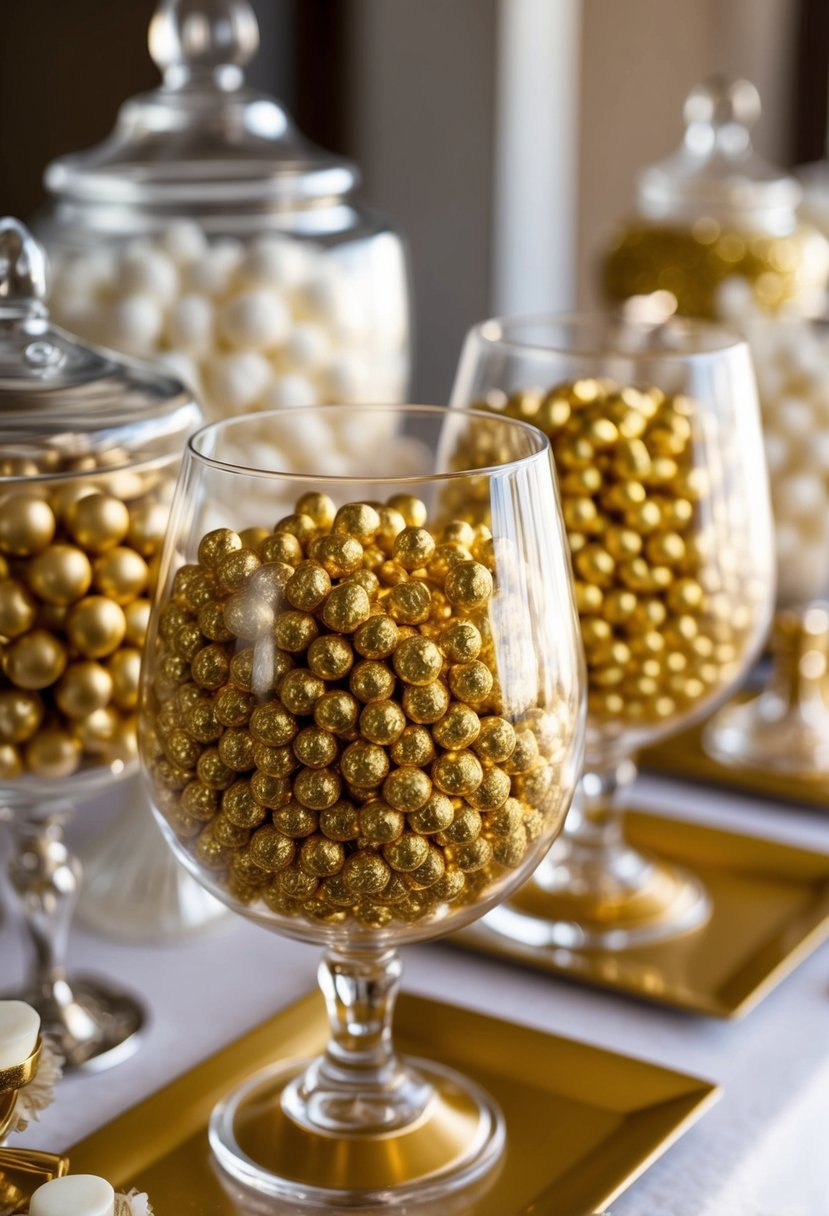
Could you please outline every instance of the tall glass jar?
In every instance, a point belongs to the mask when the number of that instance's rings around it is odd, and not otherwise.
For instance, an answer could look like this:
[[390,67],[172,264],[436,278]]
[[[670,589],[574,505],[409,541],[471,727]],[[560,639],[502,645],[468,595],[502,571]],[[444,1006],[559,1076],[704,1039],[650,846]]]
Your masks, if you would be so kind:
[[[54,265],[51,304],[57,318],[78,333],[117,350],[166,362],[193,388],[210,417],[320,403],[395,402],[405,398],[409,369],[409,288],[404,244],[389,223],[354,200],[360,174],[354,165],[312,145],[301,135],[279,102],[246,86],[243,69],[258,48],[258,26],[248,0],[161,0],[149,27],[149,49],[164,78],[161,87],[124,103],[113,132],[100,146],[56,160],[46,169],[45,184],[53,200],[39,227]],[[317,426],[299,418],[292,444],[320,457],[320,474],[336,475],[355,437],[333,420],[323,436]]]
[[[176,470],[186,438],[202,418],[200,409],[179,381],[160,371],[85,345],[52,324],[44,304],[46,273],[43,251],[16,219],[0,219],[0,820],[11,824],[16,839],[8,864],[8,881],[26,925],[33,963],[23,996],[40,1011],[44,1030],[55,1036],[68,1067],[95,1066],[121,1059],[143,1021],[143,1011],[133,998],[99,978],[67,976],[64,963],[68,925],[78,888],[80,868],[63,843],[62,827],[72,809],[136,769],[135,720],[142,649]],[[121,883],[120,900],[129,902],[126,885]]]
[[648,316],[678,314],[715,320],[744,310],[771,314],[781,310],[815,316],[823,310],[829,273],[829,241],[797,214],[802,189],[796,180],[760,157],[752,147],[751,130],[760,115],[760,97],[750,81],[712,78],[691,90],[683,109],[686,128],[682,146],[667,159],[643,169],[637,181],[637,214],[619,226],[602,260],[602,285],[607,302],[627,305],[643,297]]

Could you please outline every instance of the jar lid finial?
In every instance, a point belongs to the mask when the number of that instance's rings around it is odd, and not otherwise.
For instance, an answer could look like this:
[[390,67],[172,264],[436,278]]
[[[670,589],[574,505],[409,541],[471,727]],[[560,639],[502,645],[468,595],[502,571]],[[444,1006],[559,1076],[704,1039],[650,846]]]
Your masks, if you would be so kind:
[[164,77],[165,86],[174,89],[181,88],[198,79],[208,77],[225,90],[238,88],[243,82],[243,67],[252,59],[259,47],[259,31],[256,16],[248,0],[161,0],[150,23],[148,39],[150,54]]
[[23,224],[14,217],[2,217],[0,221],[0,317],[18,317],[47,316],[47,310],[44,301],[46,294],[46,257],[43,249]]

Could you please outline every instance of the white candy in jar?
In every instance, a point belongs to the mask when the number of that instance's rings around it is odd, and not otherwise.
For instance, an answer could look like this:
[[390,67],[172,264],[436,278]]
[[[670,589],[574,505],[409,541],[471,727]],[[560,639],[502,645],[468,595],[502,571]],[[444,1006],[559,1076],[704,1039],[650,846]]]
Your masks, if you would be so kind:
[[807,323],[784,318],[779,323],[763,322],[749,314],[743,320],[754,358],[763,418],[764,436],[775,518],[779,601],[786,605],[801,605],[829,595],[829,332],[825,335]]
[[[100,247],[75,256],[56,256],[53,268],[52,305],[56,319],[89,339],[133,355],[157,358],[172,369],[182,368],[185,379],[201,393],[208,413],[215,417],[255,408],[402,400],[409,372],[405,326],[388,327],[386,314],[372,318],[373,299],[358,269],[350,264],[348,246],[341,250],[282,235],[264,235],[245,242],[230,237],[209,238],[199,224],[181,219],[155,238],[133,239],[122,250]],[[391,301],[388,311],[400,314],[400,301]]]

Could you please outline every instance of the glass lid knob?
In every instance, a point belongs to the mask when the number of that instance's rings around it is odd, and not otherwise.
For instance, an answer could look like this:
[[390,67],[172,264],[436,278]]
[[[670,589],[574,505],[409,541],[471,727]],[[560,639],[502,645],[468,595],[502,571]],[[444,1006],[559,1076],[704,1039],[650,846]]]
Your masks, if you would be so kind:
[[163,76],[165,87],[176,89],[209,77],[225,89],[239,88],[243,79],[242,69],[256,53],[259,45],[259,31],[255,14],[248,0],[161,0],[149,26],[149,47],[151,55]]
[[731,153],[743,152],[751,146],[750,128],[755,125],[761,114],[761,104],[759,92],[749,80],[712,76],[695,87],[687,97],[683,112],[686,125],[686,142],[697,152],[705,151],[716,145]]
[[42,248],[23,224],[13,217],[2,217],[0,221],[0,318],[5,319],[37,316],[44,317],[48,314],[44,302],[46,294],[46,257]]

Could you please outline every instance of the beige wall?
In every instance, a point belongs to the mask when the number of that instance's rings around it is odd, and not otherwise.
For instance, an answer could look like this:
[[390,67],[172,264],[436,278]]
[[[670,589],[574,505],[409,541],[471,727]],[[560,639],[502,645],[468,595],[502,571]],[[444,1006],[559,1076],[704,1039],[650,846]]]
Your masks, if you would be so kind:
[[787,67],[794,30],[795,7],[791,0],[582,0],[582,23],[578,262],[578,296],[584,306],[595,302],[596,257],[615,221],[633,206],[635,170],[670,153],[682,139],[682,105],[687,92],[699,80],[715,71],[746,76],[757,85],[764,100],[764,115],[755,134],[758,148],[768,157],[778,161],[784,154],[791,88]]

